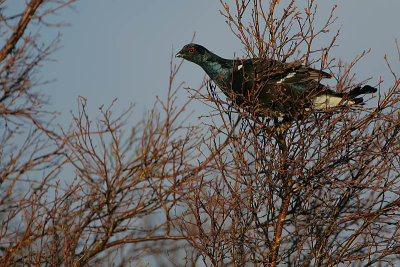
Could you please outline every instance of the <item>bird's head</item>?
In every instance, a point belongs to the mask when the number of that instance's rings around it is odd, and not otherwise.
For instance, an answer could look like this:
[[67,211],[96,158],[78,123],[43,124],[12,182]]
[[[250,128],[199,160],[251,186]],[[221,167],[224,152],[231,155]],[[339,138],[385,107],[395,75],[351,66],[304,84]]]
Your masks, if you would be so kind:
[[209,55],[209,51],[207,49],[200,45],[192,43],[185,45],[176,55],[176,57],[180,57],[189,61],[199,64],[203,62],[207,59]]

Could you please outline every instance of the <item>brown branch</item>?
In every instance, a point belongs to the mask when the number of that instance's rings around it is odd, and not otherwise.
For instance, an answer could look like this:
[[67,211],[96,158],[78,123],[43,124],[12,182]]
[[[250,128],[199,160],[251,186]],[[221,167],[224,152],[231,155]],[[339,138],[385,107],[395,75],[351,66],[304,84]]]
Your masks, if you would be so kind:
[[282,204],[276,224],[273,242],[271,253],[271,266],[275,267],[276,265],[277,267],[277,260],[279,252],[279,248],[281,243],[282,237],[283,225],[285,221],[289,206],[292,194],[290,193],[286,195],[286,196],[282,203]]
[[161,236],[152,236],[140,238],[126,238],[108,243],[109,244],[106,244],[105,248],[109,248],[115,246],[123,244],[132,243],[139,243],[152,241],[167,240],[184,240],[190,238],[198,238],[198,236],[174,236],[165,235]]
[[27,26],[38,8],[43,2],[43,0],[32,0],[28,5],[13,33],[11,37],[7,39],[6,43],[2,49],[0,51],[0,62],[4,60],[11,52],[15,47],[17,43],[20,39],[24,33]]

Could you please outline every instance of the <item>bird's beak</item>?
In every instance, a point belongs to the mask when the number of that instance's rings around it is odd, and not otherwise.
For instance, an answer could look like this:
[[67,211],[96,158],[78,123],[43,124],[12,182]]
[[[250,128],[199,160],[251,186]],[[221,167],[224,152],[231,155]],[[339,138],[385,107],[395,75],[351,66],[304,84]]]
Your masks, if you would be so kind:
[[175,56],[176,57],[183,57],[181,53],[180,55],[179,51]]

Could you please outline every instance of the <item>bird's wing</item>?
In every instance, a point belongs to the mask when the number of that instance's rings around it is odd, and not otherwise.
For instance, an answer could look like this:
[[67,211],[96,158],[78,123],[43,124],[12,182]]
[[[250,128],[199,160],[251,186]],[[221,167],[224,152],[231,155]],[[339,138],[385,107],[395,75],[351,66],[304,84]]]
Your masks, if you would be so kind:
[[329,73],[309,67],[304,66],[300,64],[300,62],[283,63],[272,59],[261,61],[257,58],[240,61],[236,63],[234,71],[237,71],[242,69],[250,75],[254,75],[260,79],[266,81],[266,80],[279,83],[291,84],[294,83],[301,83],[313,80],[320,80],[326,78],[331,78],[331,75]]
[[328,73],[320,70],[318,70],[300,65],[300,66],[293,68],[295,69],[288,68],[285,72],[285,77],[281,78],[281,82],[290,84],[293,83],[301,83],[313,80],[319,81],[325,78],[329,78],[333,77]]

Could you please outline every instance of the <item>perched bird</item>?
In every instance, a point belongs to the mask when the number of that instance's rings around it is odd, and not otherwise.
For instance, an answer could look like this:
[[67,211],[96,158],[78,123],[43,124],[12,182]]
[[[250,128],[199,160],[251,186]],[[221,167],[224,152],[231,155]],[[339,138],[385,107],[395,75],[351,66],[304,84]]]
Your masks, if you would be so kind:
[[186,45],[175,55],[201,66],[218,87],[232,100],[244,109],[249,110],[260,116],[268,116],[273,118],[282,117],[288,121],[298,118],[304,110],[321,110],[344,105],[363,104],[363,99],[358,95],[373,93],[378,90],[368,85],[357,87],[346,93],[337,93],[319,82],[322,78],[331,78],[331,75],[323,71],[304,66],[297,62],[285,63],[270,59],[262,60],[257,58],[242,60],[232,60],[222,58],[198,44],[191,43]]

